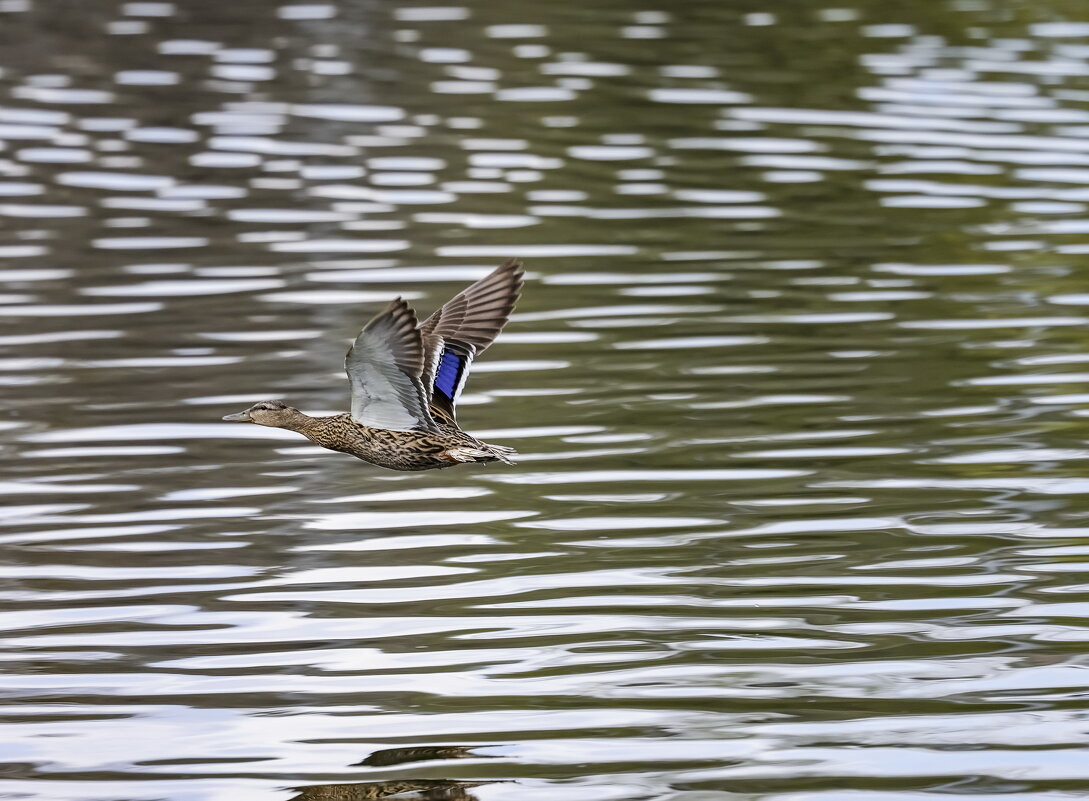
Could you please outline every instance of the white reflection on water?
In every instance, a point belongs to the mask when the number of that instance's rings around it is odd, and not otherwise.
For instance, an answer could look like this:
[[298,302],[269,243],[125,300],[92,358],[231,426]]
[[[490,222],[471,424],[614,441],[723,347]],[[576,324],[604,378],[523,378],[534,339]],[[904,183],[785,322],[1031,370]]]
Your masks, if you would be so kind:
[[[0,724],[9,751],[0,793],[38,798],[286,798],[292,785],[342,785],[417,775],[504,779],[460,794],[493,799],[771,797],[917,801],[943,793],[1073,799],[1057,782],[1087,779],[1081,735],[1084,617],[1083,394],[1085,207],[1084,25],[1045,5],[1004,16],[982,5],[744,11],[698,1],[683,11],[542,5],[531,22],[484,4],[403,7],[377,16],[331,2],[209,8],[159,2],[81,3],[58,15],[48,4],[0,0],[0,216],[3,469],[5,693],[19,705]],[[394,475],[308,445],[289,432],[219,423],[218,415],[262,397],[289,397],[308,410],[343,404],[342,342],[397,293],[429,309],[509,255],[527,259],[530,285],[506,335],[480,360],[460,413],[466,428],[528,450],[521,466]],[[373,752],[459,742],[479,755],[376,768],[360,762]]]

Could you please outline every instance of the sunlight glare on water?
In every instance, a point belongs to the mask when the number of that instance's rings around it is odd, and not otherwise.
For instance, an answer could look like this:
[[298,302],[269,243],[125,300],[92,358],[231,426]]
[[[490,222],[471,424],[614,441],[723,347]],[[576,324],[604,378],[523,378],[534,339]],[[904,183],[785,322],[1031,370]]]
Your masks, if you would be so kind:
[[[976,0],[838,5],[699,0],[655,8],[626,2],[424,5],[316,0],[262,3],[0,0],[0,380],[3,396],[0,532],[0,797],[53,801],[326,801],[354,799],[919,801],[941,793],[1063,801],[1083,797],[1089,778],[1087,513],[1089,301],[1082,262],[1089,253],[1088,27],[1071,3]],[[507,330],[480,361],[460,405],[463,426],[521,452],[520,463],[394,474],[318,448],[290,432],[218,422],[259,399],[281,398],[317,414],[347,408],[343,348],[370,316],[398,294],[425,314],[509,256],[526,260],[528,287]]]

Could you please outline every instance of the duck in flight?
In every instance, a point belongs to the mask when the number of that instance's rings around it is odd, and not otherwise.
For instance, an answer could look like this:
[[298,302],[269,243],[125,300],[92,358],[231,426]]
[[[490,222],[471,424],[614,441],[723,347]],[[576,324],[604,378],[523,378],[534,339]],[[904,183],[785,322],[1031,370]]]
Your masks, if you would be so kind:
[[343,452],[375,465],[405,472],[443,468],[466,462],[501,462],[513,465],[514,449],[481,441],[463,431],[456,421],[456,405],[475,357],[490,346],[507,321],[524,285],[521,263],[513,258],[461,292],[421,323],[410,306],[398,297],[364,327],[345,356],[345,368],[351,384],[351,412],[315,418],[279,401],[262,401],[241,412],[223,417],[226,422],[251,423],[295,431],[327,449]]

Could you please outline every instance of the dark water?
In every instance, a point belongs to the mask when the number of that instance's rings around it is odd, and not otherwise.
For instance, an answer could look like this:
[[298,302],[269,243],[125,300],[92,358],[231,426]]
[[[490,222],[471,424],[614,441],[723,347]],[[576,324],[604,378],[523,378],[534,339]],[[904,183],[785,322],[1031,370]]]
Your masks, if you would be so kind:
[[[474,0],[459,6],[327,3],[0,0],[0,403],[2,410],[0,797],[49,801],[408,799],[913,801],[939,794],[1080,799],[1089,787],[1089,556],[1085,429],[1089,412],[1089,188],[1089,26],[1079,3],[952,0],[913,3],[553,2],[522,6]],[[344,409],[343,346],[381,304],[400,293],[426,312],[509,255],[526,259],[530,285],[508,332],[478,366],[460,417],[469,430],[524,453],[519,465],[400,475],[314,448],[290,433],[217,422],[258,399],[285,398],[311,412]]]

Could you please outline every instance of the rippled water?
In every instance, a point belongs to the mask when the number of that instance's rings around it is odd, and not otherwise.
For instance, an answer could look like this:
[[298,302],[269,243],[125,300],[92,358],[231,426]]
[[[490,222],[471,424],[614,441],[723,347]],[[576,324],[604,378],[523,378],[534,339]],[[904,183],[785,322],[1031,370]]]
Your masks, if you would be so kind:
[[[435,5],[0,0],[0,377],[2,410],[0,797],[56,801],[423,798],[536,801],[577,799],[913,801],[935,793],[1080,799],[1089,783],[1086,418],[1089,414],[1089,222],[1089,26],[1074,3],[982,0],[834,5],[699,0],[657,7],[623,2]],[[525,259],[531,279],[509,331],[478,365],[460,416],[469,430],[522,451],[520,465],[398,475],[313,447],[292,433],[219,423],[219,416],[271,396],[320,412],[346,407],[341,353],[362,322],[398,293],[426,312],[509,255]]]

